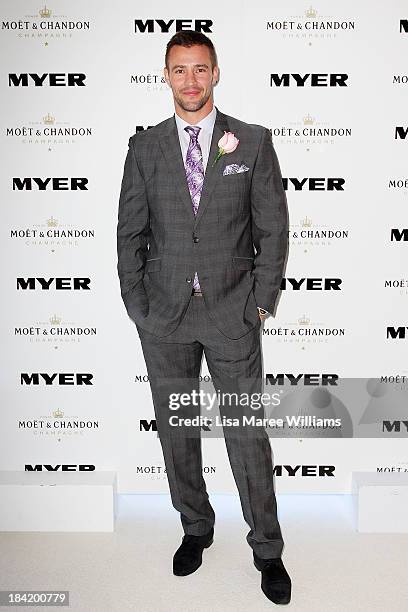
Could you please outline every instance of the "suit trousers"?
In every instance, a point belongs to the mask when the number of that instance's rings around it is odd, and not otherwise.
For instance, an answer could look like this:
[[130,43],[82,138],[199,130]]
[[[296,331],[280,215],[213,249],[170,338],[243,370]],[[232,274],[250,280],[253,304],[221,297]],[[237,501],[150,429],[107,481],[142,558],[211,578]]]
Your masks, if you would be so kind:
[[[175,509],[179,512],[184,533],[198,536],[208,533],[215,523],[215,514],[210,502],[202,472],[201,426],[187,430],[169,425],[169,394],[198,392],[202,358],[204,353],[215,390],[233,397],[233,393],[262,392],[262,362],[260,334],[261,322],[239,339],[229,339],[219,331],[207,313],[204,297],[192,295],[182,320],[174,332],[164,337],[158,337],[136,325],[139,335],[149,377],[158,434],[162,448],[172,503]],[[239,494],[244,519],[250,528],[246,540],[258,557],[266,559],[280,557],[283,549],[283,541],[278,518],[273,476],[273,463],[269,437],[264,427],[230,427],[222,425],[222,430],[233,475]],[[230,401],[219,401],[219,415],[227,418],[253,414],[250,408]],[[178,411],[177,418],[200,416],[200,402],[189,402]],[[263,408],[257,411],[256,418],[263,417]]]

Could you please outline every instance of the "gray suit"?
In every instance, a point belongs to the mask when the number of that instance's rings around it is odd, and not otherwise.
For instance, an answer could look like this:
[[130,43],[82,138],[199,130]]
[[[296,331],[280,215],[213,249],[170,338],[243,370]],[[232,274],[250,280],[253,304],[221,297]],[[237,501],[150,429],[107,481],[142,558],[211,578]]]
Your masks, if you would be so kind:
[[[221,113],[218,108],[198,214],[194,218],[174,116],[147,130],[130,137],[120,197],[118,231],[118,268],[122,296],[128,313],[133,321],[156,336],[164,337],[173,332],[180,322],[189,302],[194,274],[197,270],[209,315],[219,330],[228,338],[237,339],[250,331],[258,322],[257,305],[272,313],[280,287],[287,248],[288,225],[286,201],[279,165],[269,131],[261,126],[246,123]],[[224,131],[232,131],[240,141],[236,151],[223,156],[212,166],[218,148],[217,144]],[[250,171],[222,176],[225,166],[236,163],[248,166]]]
[[[261,326],[257,306],[273,311],[279,290],[287,251],[288,214],[279,165],[269,131],[262,126],[244,123],[217,110],[210,150],[198,212],[194,217],[174,116],[148,130],[130,137],[120,196],[118,226],[118,269],[122,296],[129,316],[136,324],[146,362],[159,436],[162,447],[173,505],[179,511],[184,532],[202,536],[213,527],[215,519],[203,479],[200,428],[193,435],[169,426],[169,393],[198,391],[202,357],[204,353],[216,391],[233,393],[262,393]],[[265,429],[244,427],[233,431],[223,427],[225,441],[245,520],[251,528],[247,536],[248,543],[260,558],[280,557],[284,545],[277,515],[270,441]],[[232,131],[240,141],[236,151],[224,155],[212,166],[217,150],[217,143],[225,131]],[[241,405],[227,406],[220,402],[218,411],[225,416],[251,415],[251,411]],[[231,164],[245,164],[249,171],[223,175],[224,168]],[[197,270],[203,297],[192,296],[192,282]],[[180,416],[193,417],[200,414],[200,406],[188,405]],[[261,408],[255,416],[265,416]]]

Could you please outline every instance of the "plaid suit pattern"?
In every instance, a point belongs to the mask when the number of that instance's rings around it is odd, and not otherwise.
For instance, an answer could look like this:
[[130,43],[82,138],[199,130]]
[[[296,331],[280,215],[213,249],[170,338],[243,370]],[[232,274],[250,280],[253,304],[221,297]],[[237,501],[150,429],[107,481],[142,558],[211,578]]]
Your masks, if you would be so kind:
[[[244,123],[217,110],[209,156],[197,216],[193,213],[175,120],[173,116],[147,131],[134,134],[129,141],[120,194],[117,233],[118,269],[122,297],[130,318],[144,329],[162,338],[174,331],[185,313],[190,297],[194,272],[197,271],[207,308],[218,329],[228,338],[236,339],[246,334],[258,323],[257,305],[272,313],[279,293],[287,249],[288,213],[279,164],[269,131],[262,126]],[[217,143],[225,131],[232,131],[241,140],[236,150],[223,156],[212,166],[218,149]],[[250,167],[249,171],[223,175],[224,167],[234,163]]]

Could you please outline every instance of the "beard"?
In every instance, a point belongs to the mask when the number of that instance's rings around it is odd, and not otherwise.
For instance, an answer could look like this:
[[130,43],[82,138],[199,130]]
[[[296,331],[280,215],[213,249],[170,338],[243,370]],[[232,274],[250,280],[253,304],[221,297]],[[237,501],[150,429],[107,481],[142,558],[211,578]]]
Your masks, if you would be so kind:
[[211,95],[211,90],[201,98],[199,100],[195,100],[187,101],[181,98],[177,95],[174,95],[175,100],[184,111],[195,112],[200,110],[207,102]]

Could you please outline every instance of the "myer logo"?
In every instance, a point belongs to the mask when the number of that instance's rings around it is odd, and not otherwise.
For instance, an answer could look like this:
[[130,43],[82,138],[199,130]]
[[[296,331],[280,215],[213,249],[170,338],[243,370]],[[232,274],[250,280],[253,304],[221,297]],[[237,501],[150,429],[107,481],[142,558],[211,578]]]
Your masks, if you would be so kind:
[[326,465],[298,465],[294,466],[288,465],[275,465],[273,469],[275,476],[283,476],[283,475],[291,477],[299,476],[304,477],[317,477],[315,476],[324,477],[326,476],[331,477],[335,477],[335,466]]
[[47,279],[43,278],[35,278],[32,277],[28,278],[17,278],[17,290],[34,290],[38,288],[44,290],[54,289],[57,290],[90,290],[89,283],[90,285],[91,279],[89,278],[81,278],[77,277],[69,278],[51,278]]
[[13,190],[40,190],[38,191],[47,190],[70,190],[74,191],[79,190],[88,190],[88,179],[83,177],[60,178],[54,177],[41,178],[37,177],[24,177],[26,178],[13,177],[12,182],[13,186]]
[[284,290],[290,288],[296,291],[301,289],[310,290],[341,290],[342,279],[336,278],[302,278],[298,280],[293,278],[283,278],[281,282],[281,289]]
[[9,73],[8,82],[9,86],[19,87],[17,86],[26,87],[31,86],[40,87],[45,86],[54,87],[69,86],[67,87],[78,86],[85,86],[86,75],[82,73],[45,73],[41,75],[34,73],[21,73],[19,74]]
[[63,464],[59,465],[41,464],[37,464],[33,465],[29,464],[25,464],[25,471],[95,471],[95,465],[79,464]]
[[402,430],[408,432],[408,420],[404,420],[402,421],[398,420],[392,421],[385,421],[384,419],[383,424],[382,431],[385,432],[389,433],[393,432],[400,433],[401,431]]
[[176,32],[180,30],[194,30],[198,32],[212,33],[213,21],[208,19],[198,19],[194,20],[188,19],[171,19],[167,21],[160,19],[147,19],[144,21],[140,19],[134,19],[135,33],[152,33],[158,31],[162,33],[169,33],[171,28]]
[[[157,423],[156,419],[149,419],[151,420],[144,419],[140,419],[139,422],[139,430],[142,431],[148,431],[157,432]],[[201,429],[204,431],[211,431],[210,427],[206,425],[201,425]]]
[[401,326],[396,328],[391,326],[387,326],[387,330],[386,334],[387,340],[388,338],[395,339],[406,339],[407,337],[407,333],[408,327],[404,326]]
[[142,431],[150,431],[157,432],[157,424],[155,419],[148,420],[146,419],[140,419],[139,422],[139,430]]
[[408,127],[397,126],[395,129],[395,139],[404,139],[407,137],[408,133]]
[[400,22],[400,33],[408,33],[408,20],[406,19],[401,19]]
[[136,125],[135,130],[136,134],[138,132],[145,131],[155,126],[150,126],[150,125],[146,127],[140,125]]
[[54,373],[50,374],[46,373],[21,373],[20,378],[21,385],[63,385],[93,385],[93,374],[89,373]]
[[309,191],[344,191],[345,178],[311,178],[307,177],[305,178],[282,178],[283,187],[287,191],[291,186],[296,191],[308,190]]
[[408,228],[405,228],[401,230],[397,228],[392,228],[391,231],[391,241],[398,241],[396,242],[404,241],[408,241]]
[[337,86],[346,87],[349,76],[347,74],[339,73],[330,74],[326,73],[317,74],[303,74],[305,75],[290,73],[285,73],[283,74],[270,74],[270,86],[284,87],[288,87],[292,85],[299,87],[309,86],[312,87],[333,87]]
[[284,374],[280,373],[278,374],[266,374],[265,377],[267,385],[283,385],[287,384],[286,378],[288,380],[291,386],[296,386],[300,385],[309,386],[324,386],[331,385],[336,386],[340,375],[332,374],[296,374],[298,375],[290,374]]

